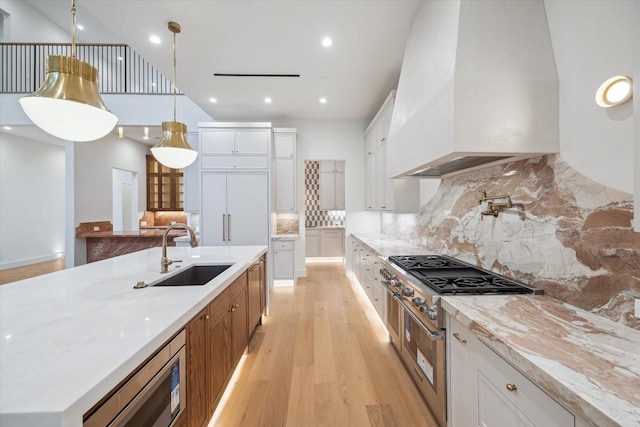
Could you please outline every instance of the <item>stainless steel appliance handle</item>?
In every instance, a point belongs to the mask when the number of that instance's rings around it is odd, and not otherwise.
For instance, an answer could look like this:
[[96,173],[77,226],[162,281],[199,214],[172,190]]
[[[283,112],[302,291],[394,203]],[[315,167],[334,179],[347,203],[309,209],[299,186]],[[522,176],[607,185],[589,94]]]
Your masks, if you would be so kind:
[[226,241],[226,214],[223,213],[222,216],[222,240],[225,241]]
[[394,295],[394,299],[398,301],[403,307],[404,311],[410,315],[422,328],[426,333],[430,340],[435,341],[440,340],[444,338],[444,333],[441,331],[433,331],[417,316],[408,308],[406,304],[398,295]]

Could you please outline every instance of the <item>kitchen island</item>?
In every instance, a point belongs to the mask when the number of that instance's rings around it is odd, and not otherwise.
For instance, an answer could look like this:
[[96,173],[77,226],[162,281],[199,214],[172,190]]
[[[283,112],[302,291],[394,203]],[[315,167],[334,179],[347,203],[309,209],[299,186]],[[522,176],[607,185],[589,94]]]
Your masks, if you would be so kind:
[[[5,285],[0,288],[0,423],[3,427],[18,426],[81,426],[84,414],[195,316],[268,250],[266,246],[245,246],[241,247],[168,247],[168,258],[182,260],[181,266],[209,264],[234,264],[205,286],[148,287],[136,290],[132,287],[140,280],[150,284],[168,275],[160,275],[161,248],[153,248]],[[170,274],[179,269],[175,263],[170,266]]]

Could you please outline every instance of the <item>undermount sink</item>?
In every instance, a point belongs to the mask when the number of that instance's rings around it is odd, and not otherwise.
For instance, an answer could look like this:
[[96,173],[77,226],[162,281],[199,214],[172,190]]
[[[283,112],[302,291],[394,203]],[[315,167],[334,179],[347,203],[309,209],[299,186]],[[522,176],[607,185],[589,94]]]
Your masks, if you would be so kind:
[[150,286],[197,286],[206,284],[229,268],[233,264],[225,264],[221,265],[195,265],[188,267],[174,275],[161,280]]

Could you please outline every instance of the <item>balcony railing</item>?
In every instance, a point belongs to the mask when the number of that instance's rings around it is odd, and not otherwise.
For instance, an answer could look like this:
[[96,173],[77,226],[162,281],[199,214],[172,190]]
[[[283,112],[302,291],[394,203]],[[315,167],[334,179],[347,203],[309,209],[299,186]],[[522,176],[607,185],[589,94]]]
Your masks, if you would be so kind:
[[[148,62],[127,45],[101,44],[76,44],[76,58],[89,63],[98,69],[98,79],[99,89],[102,94],[173,94],[173,83],[157,70]],[[46,59],[48,55],[60,55],[71,56],[71,44],[0,43],[0,93],[30,93],[36,91],[41,85],[45,78]]]

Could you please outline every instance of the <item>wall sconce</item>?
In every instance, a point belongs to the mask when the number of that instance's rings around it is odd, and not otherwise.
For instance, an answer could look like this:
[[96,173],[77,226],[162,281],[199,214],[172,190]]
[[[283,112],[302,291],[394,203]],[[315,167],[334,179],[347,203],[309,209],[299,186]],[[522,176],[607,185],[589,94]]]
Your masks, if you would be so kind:
[[120,126],[119,128],[118,126],[118,138],[123,138],[124,136],[124,128]]
[[604,108],[607,108],[623,104],[631,99],[633,94],[633,89],[632,78],[625,76],[614,76],[601,84],[596,93],[595,98],[598,105]]

